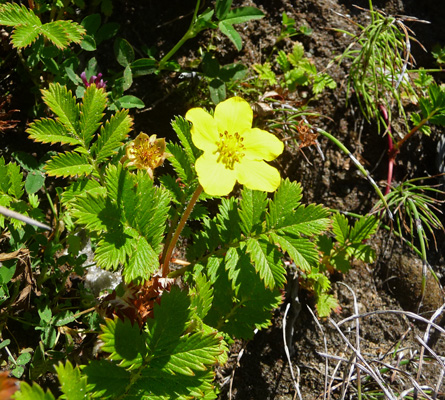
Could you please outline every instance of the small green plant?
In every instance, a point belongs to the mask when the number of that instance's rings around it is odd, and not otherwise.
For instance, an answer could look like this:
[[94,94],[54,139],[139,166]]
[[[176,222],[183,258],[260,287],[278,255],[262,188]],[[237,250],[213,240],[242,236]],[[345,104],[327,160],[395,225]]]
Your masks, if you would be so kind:
[[273,72],[272,66],[269,62],[252,66],[258,74],[260,79],[265,81],[270,85],[275,85],[279,82],[281,86],[291,92],[296,90],[297,86],[307,86],[311,85],[312,91],[315,95],[320,94],[326,87],[332,89],[336,88],[336,83],[326,72],[318,72],[315,66],[310,59],[304,57],[304,46],[299,42],[295,42],[292,53],[287,54],[281,49],[276,58],[276,62],[282,73],[282,77]]
[[282,12],[282,24],[281,31],[279,35],[275,41],[275,45],[276,45],[285,39],[293,37],[299,35],[303,35],[310,36],[313,32],[311,28],[302,24],[297,30],[296,25],[296,20],[288,16],[286,12]]

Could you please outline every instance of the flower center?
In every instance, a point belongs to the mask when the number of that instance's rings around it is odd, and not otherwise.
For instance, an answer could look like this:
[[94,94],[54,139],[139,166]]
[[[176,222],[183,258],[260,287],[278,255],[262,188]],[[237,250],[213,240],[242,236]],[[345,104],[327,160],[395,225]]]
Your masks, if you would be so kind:
[[219,139],[217,143],[217,150],[214,152],[219,154],[217,161],[225,164],[226,168],[233,170],[236,162],[240,162],[240,161],[244,155],[243,150],[244,150],[243,139],[237,132],[230,134],[226,131],[219,134]]

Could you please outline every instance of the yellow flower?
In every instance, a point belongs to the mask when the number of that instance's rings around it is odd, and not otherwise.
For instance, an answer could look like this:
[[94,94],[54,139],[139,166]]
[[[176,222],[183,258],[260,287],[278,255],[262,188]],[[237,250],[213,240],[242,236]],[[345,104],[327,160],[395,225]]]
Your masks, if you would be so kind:
[[229,194],[237,181],[252,190],[275,191],[280,184],[281,178],[278,170],[265,162],[273,160],[283,152],[283,143],[273,135],[263,130],[256,128],[252,128],[253,113],[248,103],[240,97],[233,97],[217,105],[213,117],[201,108],[193,108],[187,112],[186,119],[192,123],[191,132],[193,143],[205,153],[196,162],[195,166],[200,183],[207,194],[223,196]]
[[126,155],[122,158],[121,162],[124,163],[127,161],[126,166],[146,170],[153,180],[153,175],[154,169],[162,165],[165,159],[172,155],[165,152],[166,146],[165,139],[157,139],[156,135],[149,136],[144,133],[140,133],[136,138],[136,139],[128,144],[126,150]]

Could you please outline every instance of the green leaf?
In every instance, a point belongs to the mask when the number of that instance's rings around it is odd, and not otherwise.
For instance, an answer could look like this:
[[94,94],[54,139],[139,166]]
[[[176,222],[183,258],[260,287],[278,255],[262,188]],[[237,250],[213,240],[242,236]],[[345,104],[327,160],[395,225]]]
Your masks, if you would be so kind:
[[265,80],[270,84],[268,85],[275,85],[278,83],[276,77],[275,73],[272,71],[272,67],[270,63],[268,62],[263,63],[265,64],[254,64],[253,66],[254,70],[258,73],[260,79]]
[[214,78],[209,84],[209,89],[211,100],[212,100],[214,104],[218,104],[226,99],[226,86],[224,82],[220,79],[218,78]]
[[311,270],[311,265],[318,261],[318,252],[316,246],[309,239],[303,238],[296,238],[289,236],[281,236],[271,232],[271,237],[274,242],[279,244],[283,251],[287,252],[297,267],[303,271],[307,272]]
[[96,43],[93,37],[89,35],[85,35],[83,38],[81,43],[80,44],[82,49],[86,51],[94,51],[98,48],[97,47]]
[[196,176],[194,169],[192,169],[192,163],[190,159],[188,154],[183,147],[177,144],[173,143],[167,143],[166,147],[168,152],[174,156],[168,159],[174,168],[176,173],[183,183],[189,184],[195,180]]
[[58,48],[63,49],[68,46],[70,42],[67,34],[62,24],[59,23],[62,21],[53,21],[45,24],[40,27],[40,33],[42,34]]
[[132,367],[132,369],[139,368],[142,364],[147,354],[146,341],[146,336],[144,332],[141,333],[139,326],[137,324],[133,324],[127,319],[123,321],[116,317],[114,320],[110,319],[106,319],[105,324],[101,326],[103,332],[98,337],[103,341],[102,350],[105,352],[110,353],[108,357],[111,360],[120,362],[118,365],[125,368]]
[[272,245],[262,234],[259,239],[255,239],[251,238],[247,239],[247,251],[250,255],[251,260],[259,274],[260,278],[264,281],[265,286],[272,289],[276,287],[282,287],[286,280],[285,276],[286,272],[281,261],[281,256],[274,245]]
[[125,95],[116,100],[116,104],[121,108],[128,108],[126,109],[133,108],[144,108],[145,106],[144,102],[142,100],[135,96],[131,95]]
[[67,144],[72,145],[82,145],[82,141],[70,135],[63,125],[59,122],[52,119],[43,118],[30,124],[29,128],[26,130],[30,137],[32,139],[37,142],[54,144],[55,143]]
[[25,181],[25,189],[28,194],[32,194],[37,192],[37,191],[41,189],[44,184],[45,180],[45,175],[38,171],[32,171],[28,173],[28,174]]
[[290,215],[288,215],[286,220],[280,220],[281,223],[275,226],[279,233],[284,232],[291,235],[305,235],[309,236],[318,235],[324,232],[328,227],[330,223],[330,219],[328,217],[328,211],[320,205],[309,204],[308,206],[299,206],[296,211]]
[[48,89],[42,91],[44,101],[57,116],[59,121],[63,124],[70,135],[73,135],[80,139],[79,130],[79,108],[76,103],[76,99],[71,92],[67,90],[66,86],[62,86],[58,83],[54,84],[51,83]]
[[226,265],[215,258],[210,259],[207,265],[207,270],[213,282],[214,294],[212,306],[204,320],[205,323],[211,326],[218,326],[218,330],[222,331],[233,337],[248,339],[253,337],[254,328],[262,329],[270,325],[271,311],[279,305],[281,301],[280,290],[265,290],[263,282],[251,262],[249,255],[239,248],[232,252],[237,256],[231,257],[234,261],[231,266]]
[[23,175],[20,171],[20,166],[12,162],[7,165],[7,172],[9,179],[9,184],[8,193],[13,196],[17,199],[21,198],[24,192],[23,190],[24,184],[23,179]]
[[122,38],[117,38],[114,43],[114,50],[117,62],[122,66],[126,67],[131,64],[134,60],[135,54],[134,56],[134,51],[130,43],[126,40]]
[[270,229],[283,224],[287,219],[293,213],[294,209],[301,205],[300,201],[302,197],[302,190],[300,184],[295,182],[290,182],[288,178],[282,181],[280,186],[274,194],[274,198],[269,204],[269,212],[266,219],[268,229]]
[[92,398],[110,399],[114,399],[118,398],[125,393],[125,391],[130,384],[132,375],[131,373],[113,363],[103,360],[99,361],[93,360],[81,371],[87,376],[88,388],[89,392],[93,392]]
[[116,269],[121,264],[126,264],[127,258],[133,254],[133,238],[129,231],[116,229],[117,230],[108,231],[98,243],[97,246],[94,259],[100,267],[107,269]]
[[231,7],[232,3],[233,0],[217,0],[215,6],[215,15],[218,20],[222,20],[228,13]]
[[36,383],[31,386],[26,383],[22,381],[20,384],[20,390],[14,394],[14,400],[56,400],[50,391],[44,392],[42,388]]
[[59,21],[54,21],[54,23],[62,27],[66,34],[68,38],[68,42],[67,45],[71,42],[77,43],[81,43],[83,35],[86,33],[85,29],[79,24],[73,21],[67,20],[57,20]]
[[125,91],[129,89],[133,83],[132,69],[131,71],[130,65],[127,65],[124,70],[123,75],[123,90]]
[[218,26],[221,32],[225,35],[230,39],[237,49],[239,52],[242,48],[242,41],[241,37],[230,22],[226,20],[224,20],[219,22]]
[[126,282],[130,282],[136,280],[148,280],[159,268],[159,259],[158,255],[148,243],[144,237],[140,237],[133,240],[133,254],[123,272]]
[[342,245],[344,245],[349,238],[350,232],[350,230],[347,218],[343,215],[339,213],[335,213],[333,217],[332,222],[332,230],[334,234],[337,241]]
[[293,66],[297,66],[301,59],[303,58],[304,54],[304,49],[303,44],[297,41],[294,45],[293,48],[292,52],[289,56],[288,59]]
[[93,166],[89,162],[86,156],[79,154],[75,152],[66,152],[52,158],[48,163],[45,168],[49,176],[64,177],[70,176],[72,177],[84,175],[87,175],[93,172]]
[[40,26],[42,24],[39,18],[32,10],[27,8],[23,5],[21,6],[16,3],[8,3],[0,5],[0,25],[12,26],[21,25]]
[[98,30],[101,24],[101,15],[97,13],[86,16],[82,21],[81,24],[85,29],[87,34],[90,35],[94,35]]
[[239,7],[241,8],[236,8],[229,11],[226,15],[223,21],[230,24],[237,24],[246,22],[255,19],[260,19],[264,17],[264,13],[258,9],[254,7]]
[[157,60],[150,58],[143,58],[133,61],[130,65],[130,66],[133,76],[136,77],[151,74],[157,71]]
[[11,40],[14,47],[19,48],[19,49],[30,45],[39,37],[40,33],[39,29],[34,26],[26,25],[18,25],[11,36]]
[[206,279],[205,275],[198,271],[199,272],[194,273],[194,278],[195,286],[190,290],[191,300],[191,308],[196,314],[199,318],[204,319],[207,314],[212,306],[213,296],[213,289],[212,285],[210,281]]
[[103,162],[109,157],[113,155],[116,150],[123,144],[123,140],[126,138],[132,127],[133,123],[132,119],[128,115],[128,110],[121,110],[111,117],[101,128],[101,132],[96,143],[95,143],[93,147],[97,162]]
[[93,84],[87,88],[84,94],[82,103],[80,107],[80,123],[79,125],[81,137],[87,148],[93,137],[94,134],[99,127],[104,114],[103,112],[105,109],[107,101],[107,95],[104,89],[99,89]]
[[359,244],[365,240],[369,239],[376,232],[378,225],[378,221],[373,215],[369,215],[361,218],[354,224],[354,226],[351,230],[349,237],[352,243],[359,243]]
[[106,202],[104,197],[92,194],[87,192],[86,195],[72,199],[73,215],[77,220],[77,224],[85,224],[87,229],[99,232],[106,231],[108,227],[118,227],[120,223],[119,214],[115,207],[110,202]]
[[63,398],[67,400],[81,400],[89,398],[87,391],[87,384],[86,377],[81,375],[81,371],[78,367],[74,368],[70,362],[71,361],[66,361],[64,366],[60,361],[59,365],[55,366],[55,369],[57,373],[60,384],[60,388],[64,394]]
[[193,164],[200,155],[200,150],[196,148],[196,147],[193,143],[191,136],[190,127],[190,123],[181,117],[177,116],[172,123],[172,127],[176,133],[182,145],[188,156],[190,163]]
[[329,294],[323,293],[317,299],[317,303],[316,305],[319,317],[322,318],[327,317],[330,315],[331,311],[337,309],[339,306],[338,302],[336,298]]
[[244,187],[239,208],[239,214],[241,221],[241,229],[246,236],[252,233],[257,233],[261,232],[263,223],[265,219],[265,214],[267,202],[267,193],[260,191],[253,191]]

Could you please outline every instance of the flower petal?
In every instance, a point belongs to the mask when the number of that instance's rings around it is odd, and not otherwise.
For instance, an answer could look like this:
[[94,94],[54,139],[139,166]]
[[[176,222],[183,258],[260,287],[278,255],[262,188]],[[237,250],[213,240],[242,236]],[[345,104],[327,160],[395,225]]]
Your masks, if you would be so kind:
[[231,134],[237,132],[241,134],[244,131],[251,128],[253,119],[253,112],[248,102],[239,97],[232,97],[218,104],[215,109],[214,116],[218,128],[218,132],[222,133],[226,131]]
[[271,161],[278,157],[284,151],[284,145],[276,136],[266,131],[256,128],[243,132],[243,143],[245,147],[244,152],[246,158],[250,160],[262,160]]
[[185,118],[192,123],[191,132],[193,142],[198,149],[211,152],[215,151],[217,147],[216,144],[219,138],[217,125],[213,117],[201,108],[191,108],[186,114]]
[[236,170],[237,174],[236,175],[237,180],[248,188],[254,190],[260,190],[270,192],[272,192],[276,190],[280,184],[281,178],[277,169],[262,161],[258,161],[248,160],[244,158],[241,163],[237,165]]
[[222,196],[227,195],[232,191],[236,181],[236,174],[235,170],[227,169],[224,164],[217,162],[217,156],[211,153],[206,152],[195,162],[195,167],[198,177],[200,183],[207,194],[215,196]]

